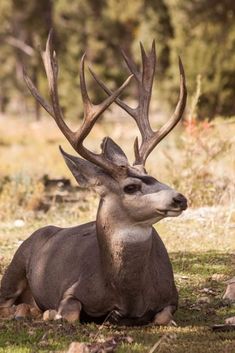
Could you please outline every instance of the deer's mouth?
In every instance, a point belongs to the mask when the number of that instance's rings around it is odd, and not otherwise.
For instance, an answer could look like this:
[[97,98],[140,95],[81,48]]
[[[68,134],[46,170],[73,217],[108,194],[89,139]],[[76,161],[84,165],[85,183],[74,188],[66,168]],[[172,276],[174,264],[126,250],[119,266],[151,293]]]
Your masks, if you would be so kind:
[[181,208],[177,208],[173,209],[163,209],[165,210],[156,209],[156,212],[159,214],[164,216],[165,217],[175,217],[180,215],[183,211]]

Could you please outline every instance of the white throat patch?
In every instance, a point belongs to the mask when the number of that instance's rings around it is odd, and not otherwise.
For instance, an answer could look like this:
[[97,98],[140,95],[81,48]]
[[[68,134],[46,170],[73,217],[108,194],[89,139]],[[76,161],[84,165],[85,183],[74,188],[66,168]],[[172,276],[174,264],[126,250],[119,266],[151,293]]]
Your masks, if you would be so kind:
[[150,239],[152,235],[152,227],[141,227],[138,226],[134,227],[129,227],[131,228],[126,227],[121,229],[117,229],[113,232],[112,241],[116,243],[120,243],[118,242],[125,243],[135,243],[144,242]]

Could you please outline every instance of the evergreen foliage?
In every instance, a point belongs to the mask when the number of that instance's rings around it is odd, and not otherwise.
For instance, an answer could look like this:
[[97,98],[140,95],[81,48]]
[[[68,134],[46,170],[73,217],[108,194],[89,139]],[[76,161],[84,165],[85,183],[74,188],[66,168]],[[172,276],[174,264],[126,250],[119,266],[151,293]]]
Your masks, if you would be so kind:
[[[234,92],[235,78],[235,3],[231,0],[220,1],[220,0],[104,0],[72,0],[68,2],[64,0],[0,0],[0,110],[24,114],[30,109],[35,111],[38,119],[40,111],[38,106],[29,96],[22,78],[23,65],[26,65],[33,80],[46,97],[48,93],[47,84],[38,48],[39,44],[44,47],[49,28],[53,27],[55,32],[55,43],[60,65],[59,88],[62,106],[69,117],[74,118],[82,114],[79,84],[79,62],[85,49],[89,61],[96,72],[112,88],[121,84],[127,75],[127,70],[120,55],[119,46],[140,63],[139,42],[142,41],[147,51],[151,46],[152,40],[156,38],[158,58],[157,76],[160,82],[157,86],[161,88],[156,96],[157,104],[162,105],[162,101],[174,106],[177,97],[179,77],[177,63],[177,55],[181,54],[185,67],[190,95],[195,92],[196,78],[200,74],[202,78],[202,88],[199,100],[197,115],[202,118],[212,118],[216,115],[230,116],[235,114]],[[87,72],[87,80],[92,99],[98,100],[104,95]],[[135,94],[134,85],[130,87],[132,98]]]

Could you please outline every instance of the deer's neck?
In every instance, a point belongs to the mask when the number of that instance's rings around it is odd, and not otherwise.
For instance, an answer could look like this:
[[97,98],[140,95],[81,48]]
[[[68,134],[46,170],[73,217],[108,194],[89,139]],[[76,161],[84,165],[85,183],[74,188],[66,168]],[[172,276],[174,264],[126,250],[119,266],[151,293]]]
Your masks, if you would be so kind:
[[121,288],[125,291],[125,288],[134,290],[139,288],[141,281],[144,281],[148,267],[149,262],[151,261],[150,257],[152,246],[152,226],[134,224],[132,220],[128,218],[127,212],[121,209],[118,204],[108,200],[101,200],[97,216],[97,234],[101,255],[101,259],[105,276],[113,286]]

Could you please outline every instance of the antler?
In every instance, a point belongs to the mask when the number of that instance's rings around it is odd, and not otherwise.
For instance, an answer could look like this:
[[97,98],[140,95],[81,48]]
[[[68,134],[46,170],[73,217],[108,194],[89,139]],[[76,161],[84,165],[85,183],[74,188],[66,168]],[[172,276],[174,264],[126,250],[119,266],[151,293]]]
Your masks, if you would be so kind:
[[[117,98],[115,102],[129,114],[135,120],[140,132],[142,141],[139,148],[138,138],[137,137],[134,144],[135,156],[134,165],[144,165],[148,156],[160,141],[171,131],[181,118],[186,104],[187,94],[184,71],[180,56],[179,59],[180,83],[180,93],[178,102],[174,112],[170,119],[159,130],[153,131],[150,125],[149,118],[149,108],[151,97],[156,64],[156,58],[155,43],[153,40],[151,53],[147,56],[142,44],[140,43],[141,54],[142,58],[142,72],[139,71],[133,61],[122,51],[122,54],[130,72],[133,74],[138,86],[138,105],[136,108],[132,108],[122,101],[121,99]],[[114,93],[96,76],[94,72],[90,69],[93,76],[97,82],[104,90],[110,96]]]
[[[84,118],[81,127],[76,131],[72,131],[65,122],[62,111],[60,107],[57,85],[58,69],[58,65],[55,51],[52,48],[52,31],[50,31],[46,45],[46,49],[42,56],[45,69],[48,81],[52,106],[43,98],[24,70],[24,78],[31,93],[43,107],[54,119],[59,128],[72,146],[83,158],[99,166],[110,174],[115,175],[120,171],[118,167],[110,161],[106,159],[103,153],[99,154],[93,153],[83,146],[83,142],[100,116],[117,98],[128,84],[133,75],[129,76],[123,84],[117,90],[113,92],[101,103],[96,105],[92,104],[88,94],[85,79],[84,67],[85,65],[85,54],[83,55],[80,66],[80,81],[81,91],[84,109]],[[104,140],[103,147],[106,141]]]

